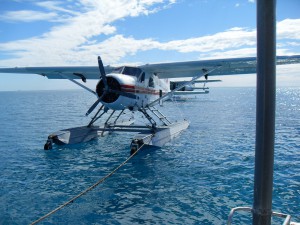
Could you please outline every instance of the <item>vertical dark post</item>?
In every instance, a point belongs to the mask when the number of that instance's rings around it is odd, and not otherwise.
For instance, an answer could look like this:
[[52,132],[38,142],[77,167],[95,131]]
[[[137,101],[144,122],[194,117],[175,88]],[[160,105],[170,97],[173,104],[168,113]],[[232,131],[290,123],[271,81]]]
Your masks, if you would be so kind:
[[275,106],[276,84],[276,0],[257,0],[257,79],[256,134],[255,164],[254,185],[253,219],[253,225],[267,225],[271,224],[272,204],[273,176],[274,154],[275,121]]

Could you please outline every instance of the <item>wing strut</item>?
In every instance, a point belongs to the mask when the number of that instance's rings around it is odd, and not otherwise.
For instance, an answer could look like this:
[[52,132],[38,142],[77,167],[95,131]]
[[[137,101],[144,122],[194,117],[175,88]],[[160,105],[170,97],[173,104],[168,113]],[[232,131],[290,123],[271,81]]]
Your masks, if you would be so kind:
[[222,66],[217,66],[210,70],[202,69],[202,74],[198,75],[194,77],[189,81],[183,83],[174,89],[170,92],[169,92],[161,97],[152,102],[147,105],[147,107],[151,107],[155,105],[159,102],[164,101],[171,97],[174,93],[182,88],[187,85],[193,84],[196,80],[203,76],[208,76],[208,74],[217,69],[221,67]]
[[92,90],[84,85],[73,79],[68,77],[69,76],[62,74],[64,73],[59,73],[60,76],[71,81],[72,82],[85,89],[95,95],[97,95],[95,91]]

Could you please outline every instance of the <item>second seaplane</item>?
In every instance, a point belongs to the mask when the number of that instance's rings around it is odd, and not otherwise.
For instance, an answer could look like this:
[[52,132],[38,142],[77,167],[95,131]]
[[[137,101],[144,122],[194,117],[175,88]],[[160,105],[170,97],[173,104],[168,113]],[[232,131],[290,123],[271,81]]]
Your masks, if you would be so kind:
[[[95,95],[97,98],[95,102],[88,110],[86,115],[91,114],[96,108],[97,111],[88,124],[84,126],[66,129],[55,132],[49,135],[44,147],[45,151],[51,149],[54,144],[60,145],[81,143],[114,132],[135,132],[136,134],[133,138],[131,144],[131,154],[144,145],[152,145],[160,147],[178,135],[189,126],[189,122],[185,120],[177,122],[172,122],[155,107],[176,94],[187,94],[183,89],[197,82],[199,78],[204,77],[206,83],[208,76],[242,74],[247,74],[256,73],[256,58],[254,57],[182,62],[149,64],[135,67],[129,66],[116,67],[104,66],[100,57],[98,57],[98,66],[50,67],[40,67],[4,68],[0,69],[0,73],[11,73],[38,74],[46,77],[50,79],[67,79],[71,81]],[[277,65],[300,63],[300,55],[295,56],[277,56]],[[133,119],[125,116],[130,112],[140,112],[146,119],[145,125],[135,125]],[[99,79],[95,91],[84,85],[87,79]],[[181,78],[183,77],[192,77],[189,81],[170,83],[170,78]],[[208,93],[203,87],[203,91],[195,94]],[[96,125],[96,121],[101,121],[100,125]],[[79,78],[83,82],[78,82]]]

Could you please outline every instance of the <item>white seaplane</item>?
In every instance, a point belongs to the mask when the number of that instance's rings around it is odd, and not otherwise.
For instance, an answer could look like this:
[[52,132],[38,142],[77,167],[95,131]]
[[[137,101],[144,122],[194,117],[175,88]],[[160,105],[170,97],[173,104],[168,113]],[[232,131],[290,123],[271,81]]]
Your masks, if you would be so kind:
[[[206,85],[207,83],[216,82],[221,82],[221,80],[210,80],[206,79],[209,77],[205,76],[205,80],[197,80],[195,81],[191,84],[186,85],[187,80],[186,82],[185,80],[179,81],[170,81],[170,91],[172,91],[175,89],[178,91],[173,92],[173,93],[168,100],[173,101],[184,101],[189,100],[196,97],[196,95],[203,94],[207,94],[209,93],[209,89]],[[204,84],[201,86],[196,86],[194,85],[198,83]],[[180,85],[181,89],[177,90]]]
[[[88,109],[86,115],[89,115],[101,102],[100,106],[88,125],[84,126],[61,130],[50,134],[44,147],[45,150],[51,149],[54,142],[59,145],[85,142],[111,132],[134,132],[138,134],[133,137],[131,144],[131,153],[135,152],[139,147],[145,144],[152,145],[160,147],[172,139],[189,126],[189,121],[172,122],[158,110],[155,106],[170,98],[175,92],[185,94],[187,90],[183,90],[195,83],[201,77],[221,75],[246,74],[256,73],[256,57],[212,60],[150,64],[134,67],[130,66],[114,67],[108,66],[104,67],[101,58],[98,56],[98,67],[77,66],[75,67],[40,67],[4,68],[0,69],[0,73],[12,73],[35,74],[45,76],[50,79],[67,79],[96,95],[97,99],[93,105]],[[133,120],[128,118],[121,120],[126,111],[133,112],[139,112],[145,116],[149,122],[144,125],[135,125]],[[277,56],[277,65],[300,63],[300,55],[293,56]],[[87,79],[99,79],[95,91],[84,85]],[[169,78],[193,77],[189,81],[171,83],[171,90]],[[102,117],[102,124],[94,125]],[[203,86],[204,93],[208,93]],[[81,78],[82,82],[76,80]]]

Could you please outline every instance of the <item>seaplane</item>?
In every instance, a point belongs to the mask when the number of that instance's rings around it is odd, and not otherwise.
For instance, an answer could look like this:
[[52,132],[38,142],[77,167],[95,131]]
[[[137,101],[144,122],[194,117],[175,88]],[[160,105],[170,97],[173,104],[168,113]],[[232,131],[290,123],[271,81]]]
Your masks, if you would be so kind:
[[[209,87],[206,86],[207,83],[216,82],[221,82],[221,80],[208,80],[208,78],[209,77],[205,76],[205,80],[197,80],[192,83],[193,84],[186,85],[186,82],[188,82],[184,80],[178,81],[170,81],[170,91],[172,91],[180,86],[181,88],[174,92],[173,91],[172,97],[171,95],[169,99],[166,100],[173,101],[186,101],[191,99],[194,97],[195,99],[197,95],[202,94],[209,94]],[[202,84],[202,86],[196,86],[197,82],[198,83]]]
[[[188,81],[170,81],[170,89],[171,91],[175,89],[180,85],[184,84],[185,85],[182,87],[177,91],[173,94],[189,94],[189,92],[196,94],[198,94],[199,93],[197,92],[194,91],[197,90],[201,90],[205,92],[205,93],[209,93],[207,90],[210,88],[206,87],[207,82],[208,83],[215,82],[221,82],[221,80],[208,80],[208,76],[205,76],[205,80],[198,80],[194,81],[192,84],[186,85],[185,83]],[[203,85],[202,87],[196,86],[194,85],[198,83],[204,84]]]
[[[0,73],[9,73],[36,74],[44,76],[50,79],[67,79],[83,88],[96,96],[95,103],[86,111],[86,116],[90,115],[97,107],[96,113],[91,118],[90,122],[84,126],[66,129],[55,132],[49,135],[44,147],[45,150],[53,149],[53,144],[60,145],[75,144],[89,141],[98,137],[115,132],[132,132],[136,133],[131,142],[130,146],[130,150],[132,154],[143,145],[150,145],[161,147],[188,128],[190,122],[186,120],[173,122],[160,111],[157,107],[174,95],[180,93],[185,94],[190,91],[194,92],[194,83],[206,83],[209,76],[252,74],[256,72],[256,66],[257,62],[256,57],[223,59],[147,64],[139,66],[104,66],[101,57],[98,55],[98,66],[45,67],[27,67],[1,68]],[[277,65],[300,63],[300,55],[292,56],[277,56]],[[146,122],[142,125],[136,125],[132,117],[128,118],[128,112],[133,114],[137,112],[144,116]],[[90,79],[94,79],[99,80],[94,90],[90,89],[84,83]],[[173,78],[183,78],[190,77],[189,81],[169,82]],[[202,87],[202,93],[208,93],[206,87]],[[198,80],[202,77],[206,78],[203,82]],[[100,125],[96,125],[96,121],[101,121]],[[220,80],[211,80],[212,83]]]

